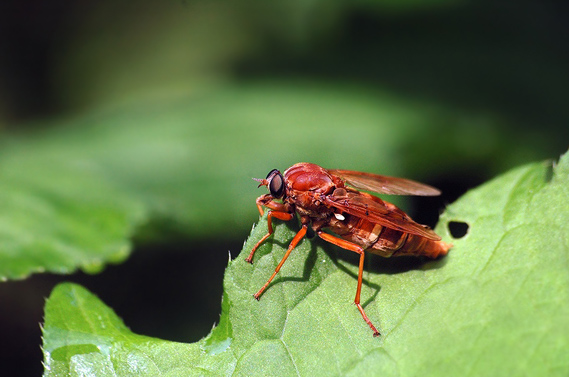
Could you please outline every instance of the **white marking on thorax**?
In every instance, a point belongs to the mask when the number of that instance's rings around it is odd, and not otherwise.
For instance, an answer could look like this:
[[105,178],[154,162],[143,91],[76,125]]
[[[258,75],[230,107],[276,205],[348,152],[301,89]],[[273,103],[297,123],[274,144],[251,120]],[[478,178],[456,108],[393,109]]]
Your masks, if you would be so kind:
[[342,214],[338,213],[334,213],[334,215],[336,218],[337,219],[340,221],[344,221],[345,219],[345,218]]

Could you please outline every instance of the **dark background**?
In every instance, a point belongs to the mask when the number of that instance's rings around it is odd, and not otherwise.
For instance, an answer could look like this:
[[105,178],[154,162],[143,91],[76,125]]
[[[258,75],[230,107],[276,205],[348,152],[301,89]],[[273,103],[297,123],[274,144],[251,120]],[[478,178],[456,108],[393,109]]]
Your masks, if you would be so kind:
[[[440,103],[459,112],[491,114],[504,121],[496,126],[510,143],[495,147],[464,169],[452,167],[429,181],[443,190],[443,198],[415,201],[410,205],[414,219],[434,226],[438,211],[469,189],[511,166],[542,159],[553,159],[566,151],[568,144],[569,30],[567,26],[569,5],[566,1],[440,1],[276,2],[271,5],[254,1],[172,1],[168,2],[84,1],[4,0],[0,5],[0,129],[6,134],[45,127],[44,120],[77,113],[121,100],[133,93],[146,93],[162,88],[173,91],[181,80],[205,91],[212,83],[291,78],[326,82],[339,81],[377,87],[403,97]],[[75,281],[87,287],[114,309],[134,332],[184,342],[195,341],[208,334],[213,324],[219,320],[223,273],[230,250],[234,258],[247,234],[235,239],[227,237],[192,239],[179,235],[153,243],[136,242],[132,256],[122,265],[110,266],[98,276],[79,273],[69,276],[37,274],[25,280],[0,283],[0,375],[27,376],[41,374],[41,325],[44,300],[59,281]],[[184,301],[170,293],[172,286],[188,287]],[[512,145],[525,147],[512,154],[506,152]],[[133,62],[145,62],[145,68],[134,67]]]

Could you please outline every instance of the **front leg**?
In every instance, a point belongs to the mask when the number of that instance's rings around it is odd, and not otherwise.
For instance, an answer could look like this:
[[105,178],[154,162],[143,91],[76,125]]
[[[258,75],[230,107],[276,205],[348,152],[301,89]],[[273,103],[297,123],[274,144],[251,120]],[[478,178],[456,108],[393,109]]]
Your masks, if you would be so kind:
[[275,202],[273,196],[269,194],[264,194],[266,195],[262,195],[256,199],[256,204],[258,209],[261,216],[263,216],[264,212],[263,210],[263,206],[275,211],[284,212],[292,212],[289,207],[291,207],[283,203]]
[[270,193],[265,195],[261,196],[256,200],[257,206],[261,215],[263,215],[262,205],[270,209],[267,216],[268,229],[268,233],[260,240],[257,243],[253,248],[249,255],[246,259],[247,262],[252,263],[253,257],[255,252],[260,245],[274,233],[272,225],[272,217],[285,221],[290,221],[294,216],[294,212],[291,212],[289,206],[283,203],[275,202]]

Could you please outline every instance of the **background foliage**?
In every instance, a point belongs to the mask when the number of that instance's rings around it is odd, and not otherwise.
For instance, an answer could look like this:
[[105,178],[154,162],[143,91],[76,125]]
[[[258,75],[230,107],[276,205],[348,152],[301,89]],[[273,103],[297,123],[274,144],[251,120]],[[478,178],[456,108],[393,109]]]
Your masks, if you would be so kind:
[[[260,194],[249,177],[262,177],[273,168],[283,169],[302,159],[330,167],[355,169],[415,178],[442,188],[445,196],[438,200],[397,201],[419,221],[433,225],[440,210],[470,188],[522,163],[556,158],[566,150],[569,133],[565,92],[568,85],[567,6],[563,1],[480,2],[440,1],[360,1],[356,2],[256,1],[83,2],[75,4],[63,2],[7,1],[0,4],[0,204],[0,278],[2,340],[0,348],[2,375],[28,375],[41,373],[40,332],[44,299],[58,281],[79,282],[103,299],[137,333],[185,343],[203,338],[219,318],[222,274],[230,251],[234,257],[257,216],[253,198]],[[514,205],[504,217],[518,223],[529,215]],[[394,279],[407,279],[406,274],[393,274]]]

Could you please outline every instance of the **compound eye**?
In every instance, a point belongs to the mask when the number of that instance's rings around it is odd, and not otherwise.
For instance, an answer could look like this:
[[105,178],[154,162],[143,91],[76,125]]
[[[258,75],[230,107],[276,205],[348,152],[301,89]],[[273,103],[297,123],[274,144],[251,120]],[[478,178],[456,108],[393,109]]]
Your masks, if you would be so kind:
[[280,172],[276,168],[268,174],[266,179],[269,182],[268,187],[271,195],[275,198],[281,198],[284,193],[284,180]]
[[269,180],[270,180],[272,176],[276,174],[280,174],[280,173],[278,169],[274,169],[272,170],[267,174],[266,179]]

